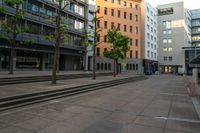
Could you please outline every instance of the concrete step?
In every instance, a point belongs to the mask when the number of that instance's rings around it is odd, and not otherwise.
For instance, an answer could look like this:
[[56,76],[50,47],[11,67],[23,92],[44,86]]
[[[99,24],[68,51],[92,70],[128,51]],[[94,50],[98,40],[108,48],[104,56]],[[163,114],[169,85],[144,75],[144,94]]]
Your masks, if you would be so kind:
[[[0,78],[0,85],[18,84],[22,83],[26,83],[37,82],[50,81],[52,78],[52,76],[50,75],[46,76],[36,76],[28,77],[30,76],[26,77],[21,77],[5,78]],[[90,77],[93,75],[91,74],[68,74],[70,75],[66,74],[68,75],[57,75],[57,80],[75,79],[80,78],[85,78]],[[96,76],[107,76],[112,75],[112,73],[97,73]]]
[[133,77],[115,80],[103,82],[95,84],[92,84],[74,87],[70,88],[62,89],[57,90],[40,92],[29,94],[20,95],[16,96],[1,98],[0,101],[0,110],[1,112],[4,111],[11,109],[17,108],[21,107],[38,103],[43,102],[50,100],[61,98],[74,95],[80,94],[84,93],[101,89],[109,87],[127,83],[136,81],[148,79],[146,77],[142,76],[136,76],[138,77]]

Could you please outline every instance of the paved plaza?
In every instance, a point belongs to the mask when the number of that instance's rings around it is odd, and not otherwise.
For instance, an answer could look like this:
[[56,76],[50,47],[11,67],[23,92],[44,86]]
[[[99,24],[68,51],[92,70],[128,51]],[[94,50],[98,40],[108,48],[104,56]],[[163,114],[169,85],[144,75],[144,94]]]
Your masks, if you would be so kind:
[[125,84],[97,91],[82,95],[51,101],[16,111],[0,114],[0,133],[200,133],[200,121],[198,118],[190,97],[188,95],[185,81],[181,76],[169,75],[157,75],[151,77],[147,80]]

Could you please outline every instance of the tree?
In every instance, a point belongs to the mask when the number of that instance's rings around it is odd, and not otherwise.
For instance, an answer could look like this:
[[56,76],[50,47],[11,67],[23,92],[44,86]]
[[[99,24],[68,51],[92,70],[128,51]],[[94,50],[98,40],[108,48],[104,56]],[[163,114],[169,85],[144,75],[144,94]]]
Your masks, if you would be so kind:
[[69,2],[68,0],[56,0],[57,4],[53,5],[57,7],[56,14],[56,15],[51,18],[50,21],[52,23],[55,25],[55,34],[51,34],[47,36],[45,36],[46,39],[51,41],[53,42],[55,47],[54,56],[54,60],[52,72],[52,84],[56,84],[56,72],[59,71],[59,66],[60,50],[60,44],[68,39],[69,36],[67,34],[67,22],[65,18],[61,16],[62,11],[64,11],[67,6],[68,6]]
[[[9,69],[9,74],[13,74],[14,72],[14,60],[16,57],[16,50],[17,40],[16,40],[18,36],[19,35],[23,32],[26,32],[28,29],[27,25],[24,25],[20,22],[23,20],[24,16],[24,12],[22,8],[19,7],[23,4],[24,0],[4,0],[4,3],[8,6],[10,6],[15,9],[15,14],[8,19],[1,23],[1,27],[2,31],[6,33],[7,34],[1,34],[1,38],[5,38],[9,43],[11,47]],[[0,10],[0,13],[4,13],[5,12],[3,6]]]
[[108,31],[107,35],[108,39],[108,43],[112,44],[111,45],[112,50],[110,51],[105,51],[104,54],[105,57],[113,59],[114,69],[113,75],[115,78],[116,74],[116,64],[118,59],[122,59],[125,58],[125,54],[123,54],[129,51],[129,45],[128,47],[129,42],[129,38],[128,37],[121,34],[118,30],[119,29],[117,29],[113,27],[113,28]]
[[85,32],[84,42],[83,40],[82,46],[84,47],[85,54],[84,52],[84,71],[88,70],[87,69],[86,67],[87,65],[86,66],[87,60],[87,51],[88,53],[87,49],[90,44],[89,44],[88,40],[89,34],[87,30]]
[[97,37],[98,39],[98,33],[102,31],[102,28],[100,27],[97,28],[97,21],[101,19],[102,17],[103,19],[103,16],[99,17],[97,17],[97,13],[99,10],[99,9],[96,11],[91,13],[95,14],[94,15],[94,17],[92,21],[94,24],[94,31],[93,36],[94,40],[93,47],[93,74],[92,79],[95,80],[96,78],[96,47],[102,42],[98,42]]

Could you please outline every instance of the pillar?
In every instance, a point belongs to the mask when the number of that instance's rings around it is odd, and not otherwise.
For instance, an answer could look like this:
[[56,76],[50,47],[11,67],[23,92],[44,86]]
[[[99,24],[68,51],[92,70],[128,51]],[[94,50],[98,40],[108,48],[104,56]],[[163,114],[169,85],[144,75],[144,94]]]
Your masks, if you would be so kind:
[[1,52],[0,54],[0,72],[2,69],[2,64],[3,58]]
[[15,56],[13,60],[13,69],[15,72],[16,69],[17,57]]
[[197,68],[193,68],[193,80],[197,85],[198,83],[198,69]]
[[41,67],[41,71],[45,71],[46,67],[45,53],[43,53],[41,54],[40,63]]

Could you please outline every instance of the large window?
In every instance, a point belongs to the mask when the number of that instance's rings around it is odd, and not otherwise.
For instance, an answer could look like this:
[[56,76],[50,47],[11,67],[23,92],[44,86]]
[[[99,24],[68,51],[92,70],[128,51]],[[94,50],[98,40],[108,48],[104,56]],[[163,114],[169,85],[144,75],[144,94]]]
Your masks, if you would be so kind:
[[173,8],[165,8],[163,9],[158,9],[158,15],[160,16],[173,14],[174,10]]

